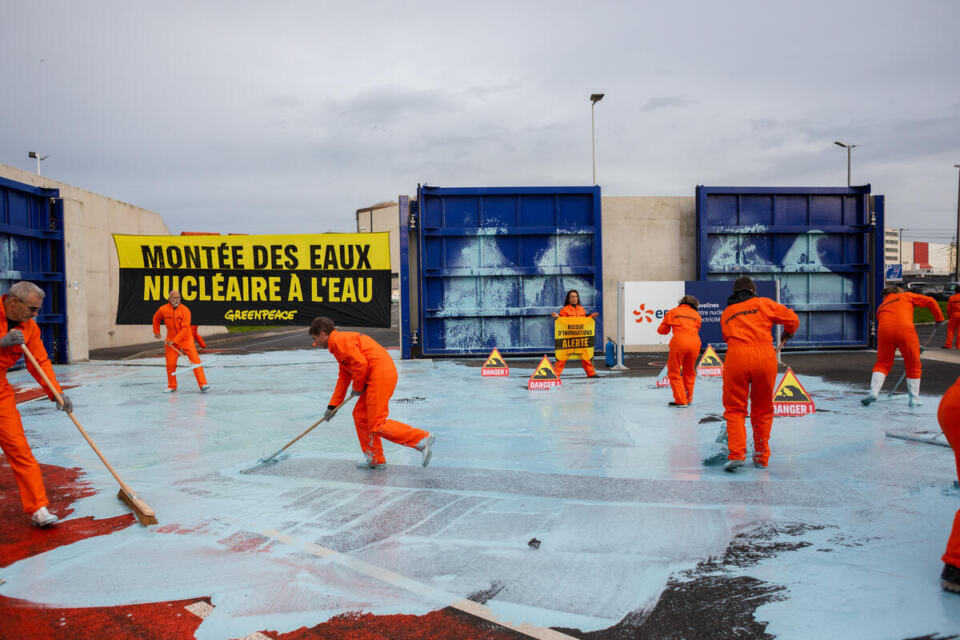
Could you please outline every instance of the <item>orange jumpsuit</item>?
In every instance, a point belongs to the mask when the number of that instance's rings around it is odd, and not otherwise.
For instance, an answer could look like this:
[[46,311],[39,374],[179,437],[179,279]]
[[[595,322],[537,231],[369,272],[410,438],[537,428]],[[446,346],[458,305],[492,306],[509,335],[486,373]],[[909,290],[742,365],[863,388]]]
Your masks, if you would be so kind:
[[[562,317],[586,317],[587,313],[583,307],[579,305],[566,305],[557,314]],[[589,358],[584,358],[580,361],[588,377],[594,377],[596,373],[591,361]],[[566,360],[557,359],[555,363],[554,368],[558,376],[562,373],[566,363]]]
[[960,293],[956,293],[948,299],[947,310],[948,325],[947,328],[946,340],[944,346],[946,348],[957,348],[957,342],[960,341]]
[[658,333],[665,335],[673,331],[673,336],[669,344],[668,373],[675,403],[683,405],[692,402],[694,386],[696,378],[696,362],[701,346],[699,331],[703,320],[696,310],[684,303],[666,313],[658,329]]
[[[7,369],[14,365],[23,353],[21,346],[0,348],[0,369],[2,377],[0,384],[0,445],[14,473],[23,508],[29,514],[49,504],[43,481],[40,467],[33,455],[25,436],[19,412],[17,411],[14,390],[6,378]],[[11,329],[19,329],[23,332],[26,345],[58,392],[62,393],[42,342],[40,329],[33,318],[9,327],[4,306],[0,303],[0,339]],[[48,398],[54,401],[54,395],[45,385],[31,363],[27,360],[27,368],[47,394]]]
[[887,295],[877,309],[878,336],[877,359],[872,371],[888,375],[892,367],[896,349],[899,349],[904,361],[907,379],[919,379],[921,375],[920,349],[918,337],[914,324],[914,306],[921,306],[930,309],[936,321],[940,322],[944,320],[940,307],[933,298],[910,292],[901,292]]
[[795,312],[769,298],[759,297],[748,291],[738,291],[728,299],[728,305],[721,317],[722,334],[728,346],[723,369],[723,394],[730,460],[745,460],[746,450],[745,418],[748,412],[748,398],[754,443],[754,462],[766,466],[770,456],[769,439],[773,418],[773,405],[777,368],[777,358],[772,342],[771,328],[775,324],[783,324],[786,332],[795,333],[799,327],[799,319]]
[[198,331],[198,325],[191,325],[191,332],[195,342],[199,347],[203,349],[207,348],[207,345],[203,339],[200,335]]
[[[177,349],[185,355],[193,365],[201,362],[197,353],[191,329],[191,314],[188,308],[182,303],[175,308],[168,302],[158,309],[153,318],[153,330],[155,334],[159,333],[161,321],[166,328],[166,339],[167,343],[173,343],[176,349],[167,344],[165,351],[168,388],[177,389],[177,377],[172,374],[177,368],[177,361],[180,354]],[[207,383],[202,366],[193,370],[197,382],[200,387],[206,387]]]
[[[947,390],[940,403],[938,411],[938,421],[955,454],[958,477],[960,479],[960,378],[958,378],[954,385]],[[944,563],[960,568],[960,509],[955,516],[951,533],[942,559]]]
[[372,464],[385,464],[381,438],[413,448],[430,433],[388,418],[388,404],[396,386],[398,375],[394,362],[385,349],[370,337],[359,333],[333,330],[329,335],[328,348],[339,363],[338,381],[329,405],[338,406],[344,401],[348,387],[352,381],[354,390],[362,392],[353,411],[353,416],[361,449]]

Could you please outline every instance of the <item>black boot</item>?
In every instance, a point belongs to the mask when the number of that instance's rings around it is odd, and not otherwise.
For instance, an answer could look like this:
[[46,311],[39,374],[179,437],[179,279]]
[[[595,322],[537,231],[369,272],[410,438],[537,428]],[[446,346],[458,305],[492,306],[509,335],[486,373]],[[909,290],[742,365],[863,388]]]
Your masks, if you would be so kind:
[[945,564],[941,576],[941,585],[944,590],[956,593],[960,593],[960,568],[949,564]]

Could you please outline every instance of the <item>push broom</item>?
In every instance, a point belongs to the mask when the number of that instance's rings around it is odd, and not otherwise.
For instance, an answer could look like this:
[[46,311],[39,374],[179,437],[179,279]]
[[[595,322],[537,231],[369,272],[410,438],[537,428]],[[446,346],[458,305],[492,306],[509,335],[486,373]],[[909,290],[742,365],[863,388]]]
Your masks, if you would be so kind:
[[261,458],[255,466],[245,470],[241,473],[249,473],[264,466],[278,462],[277,457],[285,450],[305,436],[320,424],[335,416],[337,412],[353,398],[361,394],[354,390],[341,404],[334,408],[333,413],[328,417],[323,417],[275,453],[265,458]]
[[[131,508],[141,525],[146,526],[158,523],[155,513],[120,477],[98,448],[78,421],[71,411],[67,414],[85,439],[121,487],[117,497]],[[21,345],[24,355],[39,374],[46,386],[54,395],[58,403],[62,406],[63,398],[49,379],[27,346]]]
[[[193,364],[191,366],[184,368],[179,368],[175,371],[170,374],[175,376],[180,373],[203,367],[205,363],[201,363]],[[182,356],[187,357],[181,350],[177,348],[175,344],[165,339],[165,344],[175,350],[178,354]]]

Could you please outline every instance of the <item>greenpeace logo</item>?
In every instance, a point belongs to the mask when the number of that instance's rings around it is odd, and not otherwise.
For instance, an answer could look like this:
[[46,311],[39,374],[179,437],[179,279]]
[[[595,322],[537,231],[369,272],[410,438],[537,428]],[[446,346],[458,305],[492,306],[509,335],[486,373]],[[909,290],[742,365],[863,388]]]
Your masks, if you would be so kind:
[[751,314],[755,314],[759,312],[759,309],[750,309],[748,310],[740,311],[730,316],[726,321],[728,323],[735,318],[742,315]]
[[249,310],[236,310],[230,309],[224,315],[224,319],[229,322],[237,321],[262,320],[280,320],[289,321],[294,319],[297,313],[297,310],[264,309]]

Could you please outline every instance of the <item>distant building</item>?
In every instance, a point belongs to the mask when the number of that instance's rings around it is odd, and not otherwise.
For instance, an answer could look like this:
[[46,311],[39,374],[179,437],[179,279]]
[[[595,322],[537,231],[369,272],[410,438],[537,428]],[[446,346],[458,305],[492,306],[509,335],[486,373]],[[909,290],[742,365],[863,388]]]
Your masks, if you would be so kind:
[[400,285],[399,271],[400,267],[399,232],[399,206],[397,202],[391,202],[387,201],[356,210],[357,233],[382,232],[389,232],[389,236],[393,300],[398,301]]
[[884,227],[884,262],[887,264],[902,264],[900,229],[895,227]]
[[953,273],[955,262],[954,245],[918,241],[908,242],[901,242],[901,262],[905,276],[945,276]]

